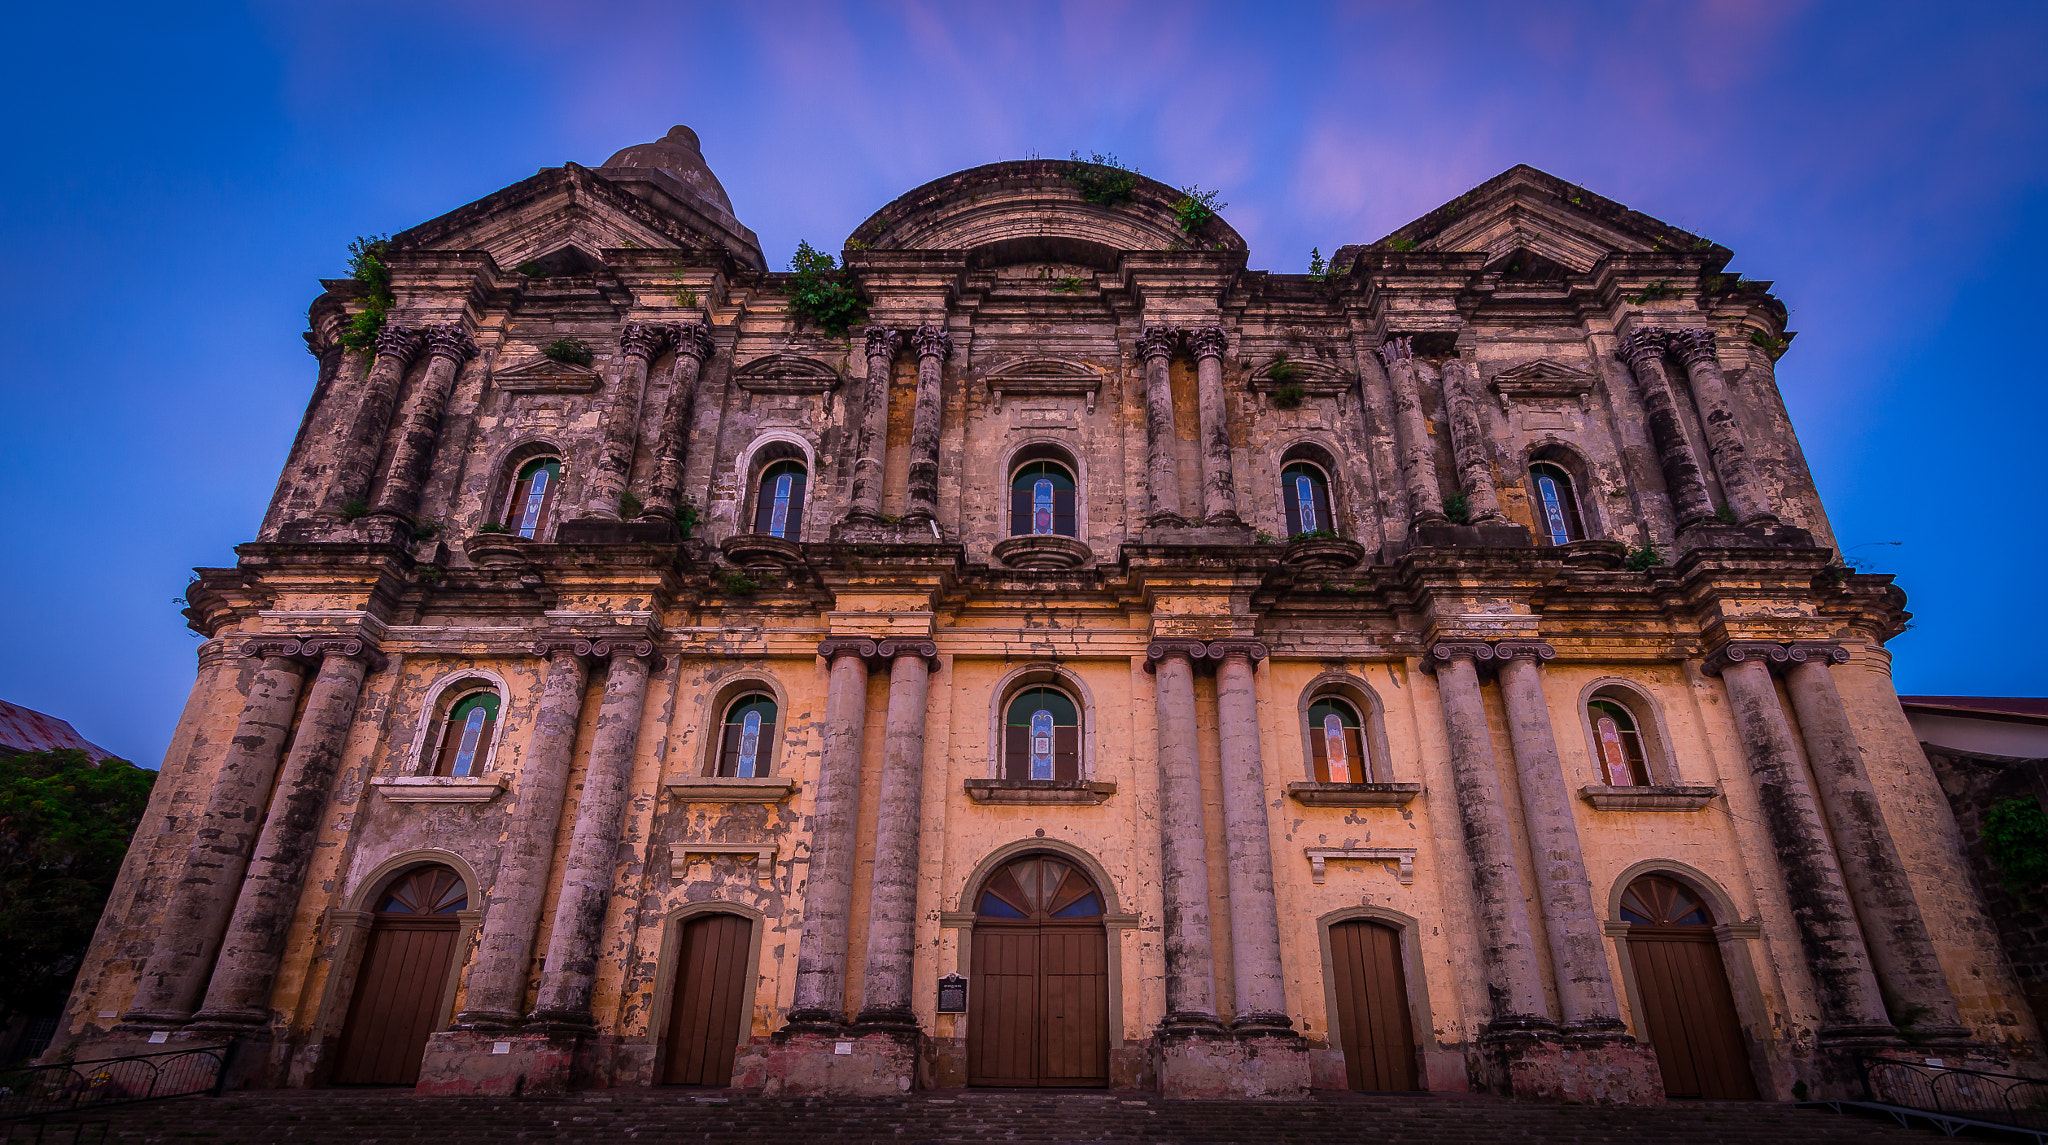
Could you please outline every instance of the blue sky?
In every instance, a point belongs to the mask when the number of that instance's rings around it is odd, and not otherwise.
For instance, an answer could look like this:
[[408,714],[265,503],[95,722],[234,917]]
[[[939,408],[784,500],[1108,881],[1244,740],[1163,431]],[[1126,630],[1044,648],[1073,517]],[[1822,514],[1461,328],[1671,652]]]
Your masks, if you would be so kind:
[[1528,162],[1733,248],[1732,272],[1774,280],[1801,335],[1778,375],[1842,545],[1908,590],[1917,625],[1893,643],[1901,692],[2044,695],[2048,668],[2022,615],[2043,588],[2044,516],[2032,468],[2043,456],[2042,317],[2048,296],[2048,5],[1878,3],[1514,4],[441,4],[19,5],[10,11],[0,235],[13,262],[0,281],[0,426],[5,426],[0,696],[71,720],[87,738],[154,767],[189,688],[195,645],[174,604],[195,565],[226,565],[257,525],[315,376],[300,335],[320,277],[340,275],[351,237],[406,228],[565,159],[591,164],[685,122],[778,268],[802,238],[829,250],[888,200],[933,177],[992,160],[1110,150],[1166,182],[1218,188],[1259,269],[1305,271],[1309,250],[1372,240],[1517,162]]

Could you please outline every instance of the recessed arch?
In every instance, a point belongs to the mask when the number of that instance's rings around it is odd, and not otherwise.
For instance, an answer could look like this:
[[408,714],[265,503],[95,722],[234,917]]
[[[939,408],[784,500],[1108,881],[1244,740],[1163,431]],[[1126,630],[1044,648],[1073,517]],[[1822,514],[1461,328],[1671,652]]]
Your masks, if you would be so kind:
[[792,463],[801,467],[802,478],[794,492],[800,503],[795,505],[797,530],[800,534],[803,517],[815,499],[819,482],[814,445],[806,436],[788,430],[770,429],[760,433],[735,460],[735,478],[741,491],[734,528],[735,533],[757,532],[763,506],[762,480],[767,471],[779,463]]
[[474,691],[489,689],[496,693],[500,706],[496,719],[496,729],[482,758],[475,761],[469,775],[489,774],[496,767],[505,738],[504,731],[512,710],[512,692],[499,672],[488,668],[464,667],[443,674],[430,685],[423,696],[411,749],[403,765],[403,775],[430,775],[435,773],[444,720],[453,704]]
[[568,479],[575,475],[567,453],[551,438],[527,434],[499,452],[489,469],[490,478],[481,509],[480,522],[496,522],[515,534],[520,533],[518,520],[513,503],[522,483],[521,475],[530,463],[551,458],[558,464],[549,482],[554,488],[545,492],[531,540],[545,543],[553,540],[554,528],[560,518],[559,506],[564,505]]
[[[1675,1096],[1755,1098],[1771,1078],[1766,1051],[1772,1032],[1766,1002],[1758,985],[1750,950],[1751,940],[1761,938],[1761,925],[1748,921],[1718,882],[1692,866],[1669,859],[1647,859],[1631,865],[1611,882],[1604,932],[1614,940],[1634,1037],[1654,1050],[1658,1049],[1658,1026],[1685,1033],[1676,1045],[1658,1054],[1667,1087]],[[1714,916],[1712,927],[1635,927],[1622,913],[1623,898],[1632,886],[1649,875],[1669,880],[1691,894]],[[1688,1092],[1670,1087],[1687,1080],[1707,1082],[1703,1091]],[[1665,1053],[1682,1047],[1685,1052],[1668,1060]]]
[[1005,777],[1004,742],[1008,710],[1013,699],[1028,688],[1041,685],[1052,687],[1070,695],[1080,708],[1079,780],[1091,780],[1095,774],[1096,704],[1092,693],[1079,675],[1057,663],[1045,661],[1031,663],[1012,669],[999,679],[991,692],[989,715],[989,762],[986,778],[1000,779]]
[[773,673],[757,669],[737,669],[717,677],[702,690],[706,698],[699,720],[704,730],[694,774],[701,776],[719,776],[725,736],[724,729],[727,713],[743,697],[756,693],[767,695],[774,702],[777,722],[771,738],[763,737],[755,777],[781,774],[788,739],[793,733],[787,690]]
[[956,898],[960,912],[971,917],[975,911],[977,895],[994,871],[1011,861],[1034,852],[1043,852],[1066,860],[1078,866],[1094,883],[1103,898],[1104,917],[1124,916],[1117,890],[1106,869],[1093,855],[1081,847],[1054,838],[1028,837],[992,849],[969,871]]
[[999,535],[1005,537],[1017,535],[1015,515],[1017,507],[1014,486],[1021,473],[1035,462],[1048,462],[1065,468],[1073,483],[1071,532],[1063,534],[1085,542],[1088,536],[1089,472],[1085,453],[1064,437],[1039,432],[1027,434],[1014,442],[1005,458],[994,500]]
[[[1601,518],[1599,499],[1593,495],[1597,487],[1592,469],[1576,446],[1553,434],[1546,434],[1523,449],[1521,483],[1528,498],[1537,537],[1543,545],[1601,538],[1612,534]],[[1564,501],[1559,508],[1562,521],[1552,522],[1547,515],[1547,498],[1551,491],[1538,476],[1546,469],[1562,480]],[[1557,524],[1562,524],[1571,540],[1559,543],[1552,534]]]
[[[767,919],[762,911],[749,903],[720,899],[687,902],[670,909],[661,921],[662,935],[656,962],[656,997],[648,1027],[656,1036],[655,1056],[663,1079],[673,1079],[677,1074],[675,1055],[685,1051],[724,1050],[716,1043],[715,1018],[695,1013],[677,1014],[678,991],[705,984],[690,980],[693,971],[703,971],[686,960],[685,939],[690,923],[716,916],[731,916],[745,923],[744,964],[737,975],[726,975],[726,986],[736,977],[743,998],[732,1034],[736,1035],[731,1047],[734,1051],[749,1038],[759,1006],[760,960]],[[680,1035],[697,1034],[701,1044],[687,1047],[678,1044]],[[705,1084],[730,1084],[731,1059],[726,1059],[724,1082],[707,1078]],[[678,1017],[688,1020],[689,1029],[678,1030]]]
[[[1273,485],[1267,487],[1277,492],[1281,523],[1286,534],[1291,536],[1306,532],[1324,531],[1349,537],[1355,530],[1348,514],[1351,500],[1344,487],[1346,471],[1339,459],[1341,454],[1330,442],[1317,438],[1301,438],[1290,443],[1280,452]],[[1313,496],[1310,502],[1312,514],[1316,516],[1315,529],[1306,528],[1299,511],[1298,470],[1305,470],[1312,479],[1319,479],[1322,505],[1316,508]]]
[[1592,708],[1596,701],[1618,704],[1632,716],[1640,739],[1649,785],[1663,786],[1678,785],[1684,781],[1672,750],[1673,740],[1665,723],[1662,707],[1645,687],[1634,681],[1614,676],[1603,676],[1590,681],[1580,690],[1577,709],[1587,753],[1589,782],[1601,785],[1615,785],[1604,764],[1601,730],[1597,728]]
[[1415,1056],[1413,1074],[1415,1089],[1427,1089],[1429,1055],[1438,1051],[1428,995],[1425,963],[1421,945],[1419,921],[1412,916],[1387,907],[1366,904],[1336,909],[1320,916],[1317,921],[1329,1046],[1342,1048],[1345,1036],[1338,955],[1331,930],[1347,923],[1369,923],[1390,929],[1397,935],[1405,998],[1407,1022]]
[[1315,737],[1317,729],[1311,714],[1318,700],[1326,696],[1337,698],[1348,704],[1360,718],[1360,737],[1368,765],[1366,775],[1351,782],[1391,783],[1397,781],[1391,766],[1391,756],[1385,727],[1384,704],[1370,684],[1362,678],[1343,671],[1328,671],[1310,680],[1298,696],[1298,728],[1304,754],[1305,778],[1314,782],[1317,774]]

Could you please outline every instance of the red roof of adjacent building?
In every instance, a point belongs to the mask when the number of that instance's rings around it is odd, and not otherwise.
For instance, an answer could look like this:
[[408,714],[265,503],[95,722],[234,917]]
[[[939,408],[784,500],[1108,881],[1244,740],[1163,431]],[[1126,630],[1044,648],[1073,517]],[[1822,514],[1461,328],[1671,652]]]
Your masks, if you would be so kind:
[[5,701],[0,699],[0,752],[23,752],[74,749],[83,751],[94,760],[117,757],[80,736],[67,721]]
[[2012,720],[2048,721],[2048,698],[2034,697],[1907,696],[1899,696],[1900,702],[1904,708],[1959,715]]

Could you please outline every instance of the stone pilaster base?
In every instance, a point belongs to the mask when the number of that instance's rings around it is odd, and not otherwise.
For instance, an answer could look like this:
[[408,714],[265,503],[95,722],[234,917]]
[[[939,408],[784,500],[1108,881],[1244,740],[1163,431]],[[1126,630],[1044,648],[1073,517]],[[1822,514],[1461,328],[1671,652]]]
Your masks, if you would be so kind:
[[1482,1071],[1489,1089],[1518,1099],[1562,1101],[1593,1105],[1651,1105],[1665,1102],[1660,1069],[1653,1050],[1630,1039],[1577,1039],[1550,1034],[1537,1035],[1519,1033],[1481,1039]]
[[735,1069],[735,1083],[746,1088],[758,1087],[766,1095],[891,1096],[929,1087],[929,1040],[921,1031],[854,1031],[836,1036],[828,1033],[784,1031],[766,1043],[745,1047]]
[[576,1035],[466,1030],[450,1030],[430,1034],[415,1092],[428,1096],[508,1096],[524,1094],[561,1094],[569,1089],[580,1039]]
[[1294,1099],[1308,1096],[1312,1071],[1305,1041],[1298,1036],[1282,1034],[1254,1034],[1235,1036],[1220,1033],[1201,1035],[1162,1033],[1155,1036],[1152,1048],[1152,1070],[1164,1098]]

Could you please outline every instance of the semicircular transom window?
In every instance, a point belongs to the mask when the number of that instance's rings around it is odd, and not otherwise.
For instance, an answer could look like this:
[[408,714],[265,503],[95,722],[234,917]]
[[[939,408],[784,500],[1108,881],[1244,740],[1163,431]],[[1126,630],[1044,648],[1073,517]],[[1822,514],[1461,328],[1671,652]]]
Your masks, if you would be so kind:
[[1008,862],[989,878],[976,904],[979,917],[997,920],[1050,922],[1096,920],[1102,915],[1102,901],[1091,879],[1074,864],[1050,856],[1036,855]]
[[1007,709],[1004,730],[1004,777],[1015,780],[1079,780],[1081,725],[1078,708],[1070,697],[1057,689],[1042,687],[1030,687],[1013,698]]
[[468,899],[466,887],[461,877],[448,867],[435,865],[418,868],[401,876],[386,889],[377,908],[379,912],[423,915],[448,914],[468,909]]
[[1621,917],[1631,924],[1657,927],[1690,926],[1704,927],[1713,925],[1712,915],[1704,903],[1687,887],[1673,879],[1657,875],[1646,875],[1635,880],[1624,891],[1621,902]]
[[551,521],[552,512],[561,483],[562,464],[558,459],[550,457],[531,460],[523,465],[518,472],[506,515],[515,533],[522,537],[531,539],[544,534]]
[[1320,467],[1298,462],[1284,467],[1282,474],[1282,491],[1290,537],[1318,533],[1335,533],[1326,477]]
[[1370,782],[1370,768],[1365,751],[1362,725],[1356,710],[1346,701],[1325,695],[1311,703],[1308,714],[1312,761],[1317,782],[1344,783]]
[[1641,733],[1633,714],[1623,705],[1608,699],[1595,699],[1587,705],[1604,781],[1611,786],[1649,786],[1651,782]]
[[450,708],[442,730],[440,751],[436,760],[435,775],[465,777],[479,774],[488,762],[498,721],[500,699],[494,691],[478,691],[462,696]]
[[758,487],[754,531],[793,542],[799,541],[807,473],[803,464],[795,460],[777,461],[765,469]]
[[1551,544],[1560,545],[1586,539],[1570,477],[1561,467],[1550,463],[1538,463],[1531,466],[1530,475],[1535,495],[1540,532]]
[[737,778],[765,777],[769,772],[774,733],[778,714],[775,700],[767,694],[751,693],[740,697],[728,707],[723,726],[720,755],[717,774],[722,777]]
[[1056,462],[1040,460],[1029,462],[1017,471],[1012,483],[1011,535],[1042,535],[1077,536],[1076,506],[1077,485],[1070,471]]

